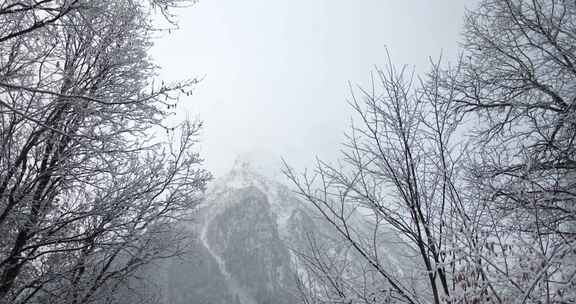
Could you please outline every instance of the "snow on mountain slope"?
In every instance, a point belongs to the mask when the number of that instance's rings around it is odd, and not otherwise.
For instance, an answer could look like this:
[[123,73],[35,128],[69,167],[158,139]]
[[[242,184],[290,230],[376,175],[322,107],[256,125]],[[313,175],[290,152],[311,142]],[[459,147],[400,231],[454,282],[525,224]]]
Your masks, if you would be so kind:
[[247,291],[243,289],[241,285],[238,281],[227,269],[225,260],[213,249],[208,238],[208,229],[211,223],[212,217],[207,219],[200,232],[200,239],[201,243],[206,249],[209,254],[213,257],[217,264],[220,271],[229,290],[232,295],[236,296],[241,304],[257,304],[257,302]]
[[[289,188],[259,172],[248,160],[239,159],[229,173],[214,181],[207,192],[205,201],[198,211],[198,220],[188,227],[194,240],[190,245],[190,255],[170,262],[164,268],[169,282],[162,283],[169,294],[164,304],[186,304],[190,303],[235,304],[290,304],[299,302],[296,282],[297,275],[306,279],[307,272],[297,254],[307,253],[311,234],[317,238],[328,254],[340,255],[348,249],[338,248],[339,240],[333,228],[319,217],[313,207],[299,200]],[[386,236],[387,244],[382,248],[383,258],[394,268],[406,262],[395,257],[404,249],[393,244],[400,241],[394,234]],[[370,227],[363,215],[354,220],[361,231],[370,232]],[[346,254],[346,259],[354,259],[361,269],[364,262],[353,254]]]
[[281,235],[286,236],[288,232],[286,231],[289,218],[298,210],[302,211],[311,212],[308,207],[298,200],[288,187],[267,177],[260,173],[253,165],[250,160],[239,158],[238,157],[229,173],[213,182],[210,187],[207,194],[207,204],[212,213],[227,207],[231,200],[220,200],[221,197],[231,191],[250,187],[254,187],[267,196],[270,208],[275,216]]

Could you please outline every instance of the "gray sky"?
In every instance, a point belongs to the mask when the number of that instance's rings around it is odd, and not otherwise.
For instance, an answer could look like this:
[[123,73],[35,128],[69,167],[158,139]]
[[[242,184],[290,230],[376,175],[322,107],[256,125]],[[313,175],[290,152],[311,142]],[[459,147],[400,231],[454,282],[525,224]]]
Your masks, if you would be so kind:
[[464,8],[472,4],[471,0],[273,0],[202,0],[194,6],[179,11],[180,29],[158,40],[152,51],[153,58],[162,68],[161,77],[167,81],[206,75],[194,95],[181,100],[179,107],[183,114],[204,120],[201,148],[207,166],[217,177],[229,169],[238,154],[247,154],[257,159],[260,166],[271,168],[279,166],[279,158],[283,157],[300,170],[311,165],[316,156],[330,161],[336,158],[352,115],[345,99],[349,96],[348,81],[354,84],[367,84],[373,67],[384,65],[387,46],[395,63],[414,65],[418,71],[426,71],[430,55],[436,59],[442,51],[444,58],[453,59],[456,55]]

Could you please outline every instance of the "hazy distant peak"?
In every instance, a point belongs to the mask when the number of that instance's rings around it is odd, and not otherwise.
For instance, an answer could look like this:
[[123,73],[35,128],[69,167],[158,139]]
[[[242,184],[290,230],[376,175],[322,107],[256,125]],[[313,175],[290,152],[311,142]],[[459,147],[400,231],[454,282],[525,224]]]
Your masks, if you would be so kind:
[[[281,166],[280,156],[264,151],[251,151],[247,152],[242,152],[236,155],[234,162],[227,172],[246,172],[256,174],[272,180],[276,180],[282,177],[280,170]],[[225,173],[221,175],[227,174]]]
[[216,195],[225,192],[230,191],[230,189],[240,189],[250,187],[254,187],[259,189],[265,193],[268,191],[269,184],[273,183],[261,173],[261,171],[255,164],[258,162],[247,154],[242,154],[237,156],[231,169],[225,174],[213,182],[210,187],[208,192]]
[[266,202],[270,207],[277,221],[278,227],[282,235],[286,227],[287,222],[296,208],[305,208],[287,187],[272,177],[266,175],[260,168],[255,166],[255,164],[260,164],[259,159],[255,159],[245,154],[241,154],[236,159],[230,171],[213,182],[209,191],[207,201],[212,202],[211,208],[227,208],[234,199],[230,199],[240,194],[239,190],[244,190],[250,192],[256,192],[260,193],[266,197]]
[[270,190],[269,187],[278,184],[273,177],[267,175],[259,160],[254,153],[244,153],[237,156],[232,167],[229,172],[220,178],[216,183],[220,186],[224,186],[228,188],[235,188],[235,189],[253,186],[266,193]]
[[231,171],[255,171],[252,158],[248,155],[242,154],[237,156],[231,169]]

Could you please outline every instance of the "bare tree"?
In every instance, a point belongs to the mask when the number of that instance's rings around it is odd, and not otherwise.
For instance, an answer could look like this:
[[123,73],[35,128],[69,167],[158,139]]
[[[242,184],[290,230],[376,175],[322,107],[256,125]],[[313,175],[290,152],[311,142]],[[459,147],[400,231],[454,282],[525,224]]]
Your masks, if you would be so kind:
[[[179,95],[189,94],[195,79],[174,84],[154,83],[156,68],[147,56],[152,28],[149,17],[154,5],[160,5],[164,14],[182,1],[140,2],[128,1],[37,1],[5,2],[0,10],[0,23],[11,25],[2,28],[0,47],[0,230],[0,303],[73,303],[106,302],[103,291],[108,292],[110,302],[114,302],[114,287],[123,282],[140,266],[155,259],[178,253],[178,237],[169,232],[174,222],[187,216],[197,202],[209,175],[199,165],[202,159],[192,150],[201,124],[189,122],[177,127],[166,128],[162,123],[175,105]],[[164,132],[168,133],[165,141],[154,135]]]
[[[412,303],[445,302],[471,303],[488,302],[566,303],[575,299],[576,269],[575,169],[574,164],[576,129],[574,122],[576,105],[575,86],[576,6],[571,1],[484,0],[477,11],[467,12],[462,56],[455,66],[443,69],[439,63],[432,63],[430,73],[417,81],[410,71],[390,65],[378,72],[372,87],[352,89],[352,105],[361,122],[352,126],[340,164],[332,165],[320,161],[313,174],[299,176],[286,165],[286,172],[303,198],[311,203],[336,230],[385,280],[384,289],[390,287],[401,296],[396,301]],[[414,268],[422,270],[414,276],[401,275],[381,261],[386,246],[377,228],[372,234],[359,233],[364,229],[351,216],[355,211],[371,221],[373,226],[394,229],[419,255]],[[420,282],[415,289],[409,286],[414,281]]]
[[79,8],[80,4],[79,0],[66,1],[45,0],[41,1],[4,1],[0,7],[0,16],[2,16],[1,25],[0,43],[21,36],[26,35],[34,31],[56,22],[70,12]]
[[478,10],[467,15],[464,36],[464,51],[459,69],[446,72],[444,84],[455,89],[455,110],[466,118],[481,122],[473,131],[475,142],[469,169],[469,181],[479,204],[486,205],[487,216],[491,219],[483,229],[489,234],[501,257],[496,264],[490,257],[485,261],[495,268],[494,280],[502,286],[502,292],[510,299],[520,298],[522,302],[539,302],[554,303],[574,299],[574,279],[576,275],[574,248],[576,238],[575,179],[576,97],[573,89],[576,85],[575,61],[576,7],[572,1],[530,1],[500,0],[482,2]]
[[[52,25],[71,12],[79,10],[83,10],[91,6],[90,2],[81,0],[43,0],[39,1],[25,0],[6,0],[0,6],[0,15],[2,18],[0,21],[0,43],[16,38],[20,36],[27,35],[46,26]],[[139,5],[146,5],[150,9],[159,13],[172,25],[177,25],[175,13],[171,12],[176,8],[185,7],[191,3],[195,3],[197,0],[147,0],[139,3]]]
[[[286,173],[298,188],[298,193],[311,202],[364,259],[383,277],[402,301],[410,303],[423,303],[422,298],[432,298],[436,304],[450,297],[452,287],[447,251],[453,247],[449,229],[463,221],[460,198],[456,192],[454,158],[456,154],[455,145],[449,141],[458,123],[455,115],[450,116],[443,99],[439,98],[440,89],[437,83],[425,84],[418,90],[413,90],[414,78],[405,67],[399,70],[391,65],[387,69],[377,71],[378,81],[368,90],[359,88],[363,103],[354,95],[351,104],[361,119],[361,125],[354,125],[346,143],[341,165],[335,167],[320,161],[313,177],[305,176],[301,179],[288,167]],[[428,279],[427,288],[413,289],[409,277],[403,278],[382,262],[382,256],[386,254],[381,245],[383,231],[391,228],[401,236],[419,256],[420,274]],[[372,219],[374,229],[367,235],[353,220],[351,215],[356,209]],[[433,72],[432,79],[439,75]]]

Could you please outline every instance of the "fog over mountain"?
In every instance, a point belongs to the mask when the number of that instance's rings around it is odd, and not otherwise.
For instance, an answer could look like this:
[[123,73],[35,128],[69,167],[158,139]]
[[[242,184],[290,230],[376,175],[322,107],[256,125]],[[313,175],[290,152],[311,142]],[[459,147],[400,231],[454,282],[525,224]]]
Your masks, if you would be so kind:
[[199,118],[205,122],[200,143],[207,168],[217,176],[221,176],[229,169],[238,153],[260,152],[259,163],[267,163],[268,169],[277,169],[280,157],[287,158],[294,166],[305,167],[312,165],[316,156],[332,160],[336,158],[352,113],[346,101],[350,93],[348,83],[366,85],[370,84],[370,71],[376,66],[383,66],[386,61],[386,49],[390,50],[394,62],[414,66],[420,71],[427,72],[430,56],[435,60],[442,54],[445,60],[456,60],[458,53],[458,37],[465,7],[472,6],[476,0],[442,0],[432,1],[410,0],[368,0],[351,2],[342,0],[298,0],[254,1],[206,0],[180,11],[179,29],[161,37],[150,51],[161,67],[160,75],[166,80],[194,77],[203,78],[193,94],[183,98],[177,108],[181,117]]
[[[165,260],[154,265],[143,274],[149,285],[157,287],[163,304],[211,303],[257,304],[276,303],[282,304],[297,303],[301,294],[296,282],[307,276],[303,263],[305,257],[311,254],[310,241],[314,241],[344,258],[353,259],[344,246],[339,246],[338,237],[334,235],[331,227],[317,215],[316,211],[301,202],[289,188],[259,172],[249,159],[239,157],[229,172],[212,183],[206,198],[198,213],[198,220],[189,224],[187,231],[190,235],[186,254],[176,258]],[[400,240],[395,237],[388,240],[389,248],[382,248],[387,254],[388,264],[401,271],[398,258],[403,259],[399,245]]]
[[0,0],[0,304],[563,304],[576,302],[576,1],[556,0],[313,0],[113,0]]

